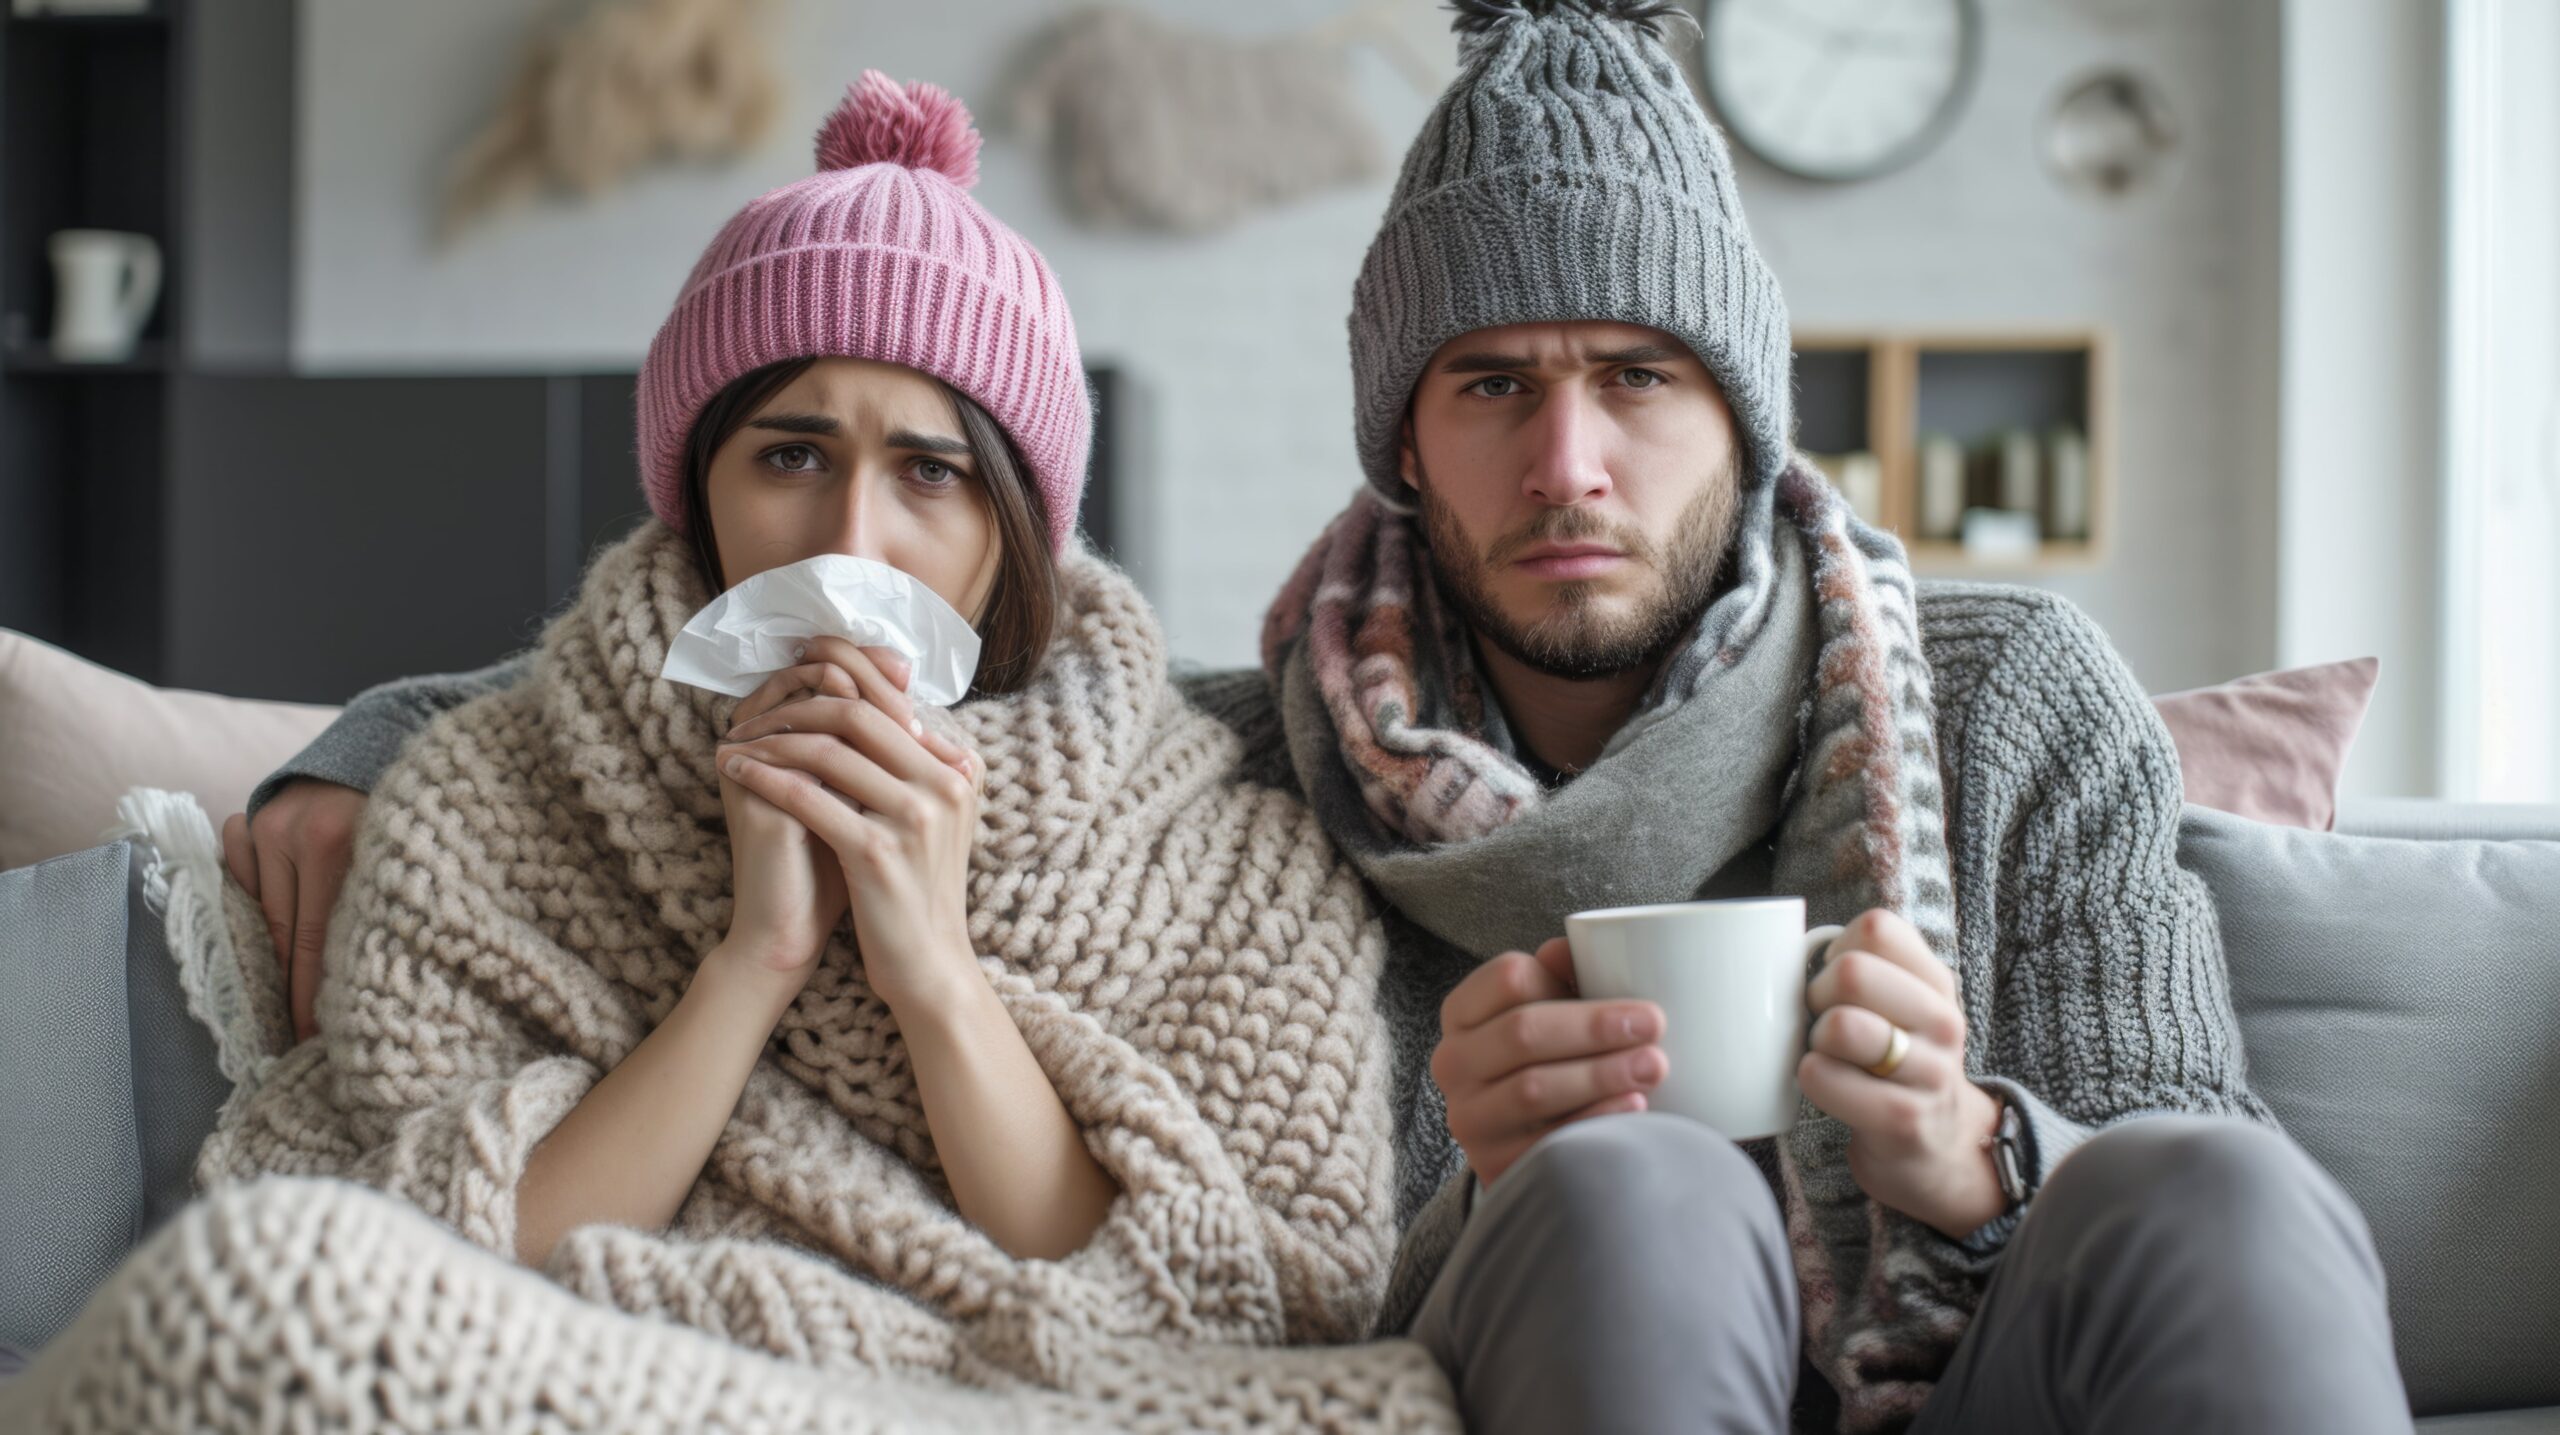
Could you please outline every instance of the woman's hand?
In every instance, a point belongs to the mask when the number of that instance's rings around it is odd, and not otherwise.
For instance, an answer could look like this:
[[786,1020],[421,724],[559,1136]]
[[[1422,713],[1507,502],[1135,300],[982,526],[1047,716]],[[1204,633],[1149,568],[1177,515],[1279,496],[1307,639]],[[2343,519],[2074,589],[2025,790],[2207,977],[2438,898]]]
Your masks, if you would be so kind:
[[[1999,1113],[1998,1101],[1965,1075],[1966,1023],[1957,1000],[1955,974],[1931,952],[1916,928],[1898,914],[1877,908],[1852,921],[1828,949],[1826,963],[1807,988],[1807,1004],[1817,1016],[1797,1079],[1808,1101],[1852,1128],[1847,1161],[1854,1179],[1870,1197],[1959,1241],[2007,1209],[1988,1147]],[[1908,1036],[1907,1052],[1889,1076],[1879,1078],[1869,1069],[1885,1060],[1895,1025]]]
[[354,834],[369,796],[364,792],[329,781],[305,778],[286,783],[252,818],[236,812],[225,821],[222,834],[227,868],[235,881],[261,905],[282,968],[296,1041],[316,1035],[315,1002],[325,948],[327,919],[349,871]]
[[[724,955],[796,991],[805,984],[828,937],[848,909],[841,869],[832,852],[798,819],[767,800],[731,773],[725,746],[721,748],[720,784],[732,848],[734,906]],[[786,727],[806,704],[830,694],[852,695],[856,690],[851,676],[834,664],[814,660],[773,673],[734,709],[733,724],[769,719]]]
[[852,684],[849,694],[831,686],[817,695],[751,716],[734,727],[721,751],[724,778],[817,836],[838,863],[866,973],[875,992],[897,1012],[944,1005],[959,981],[981,981],[968,932],[966,878],[976,835],[983,766],[974,753],[920,722],[905,694],[906,666],[892,655],[824,637],[811,640],[804,654]]

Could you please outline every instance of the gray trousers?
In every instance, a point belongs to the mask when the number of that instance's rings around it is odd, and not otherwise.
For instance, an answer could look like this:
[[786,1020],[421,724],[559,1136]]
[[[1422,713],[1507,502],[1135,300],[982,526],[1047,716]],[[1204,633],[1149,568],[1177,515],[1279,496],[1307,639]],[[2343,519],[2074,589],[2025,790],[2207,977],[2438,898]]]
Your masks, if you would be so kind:
[[[2000,1257],[1978,1313],[1913,1429],[1915,1435],[2152,1432],[2352,1435],[2413,1428],[2392,1348],[2382,1270],[2360,1212],[2330,1178],[2281,1133],[2234,1119],[2164,1116],[2127,1121],[2096,1136],[2055,1168]],[[1785,1432],[1799,1370],[1800,1305],[1781,1217],[1765,1178],[1738,1147],[1695,1122],[1656,1113],[1595,1118],[1549,1134],[1481,1196],[1412,1328],[1449,1374],[1470,1431]]]

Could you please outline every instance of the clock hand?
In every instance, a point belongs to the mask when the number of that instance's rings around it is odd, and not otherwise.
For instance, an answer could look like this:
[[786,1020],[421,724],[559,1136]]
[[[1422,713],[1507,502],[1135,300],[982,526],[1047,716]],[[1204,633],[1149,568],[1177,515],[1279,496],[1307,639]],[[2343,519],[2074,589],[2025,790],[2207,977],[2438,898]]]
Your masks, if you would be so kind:
[[1934,51],[1946,46],[1947,36],[1942,32],[1906,32],[1869,31],[1841,33],[1835,42],[1839,48],[1867,51]]
[[1844,67],[1835,59],[1846,46],[1836,38],[1823,47],[1823,60],[1805,72],[1806,83],[1800,85],[1796,98],[1796,108],[1800,116],[1808,116],[1817,112],[1830,87]]

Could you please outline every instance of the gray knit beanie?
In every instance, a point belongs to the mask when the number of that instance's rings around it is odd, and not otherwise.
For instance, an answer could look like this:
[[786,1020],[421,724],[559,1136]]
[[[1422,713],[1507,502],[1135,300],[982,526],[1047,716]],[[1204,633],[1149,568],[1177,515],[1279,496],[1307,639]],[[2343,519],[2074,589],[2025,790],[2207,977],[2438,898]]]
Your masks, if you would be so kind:
[[1448,340],[1477,329],[1532,321],[1609,320],[1655,327],[1683,339],[1721,385],[1744,449],[1745,512],[1764,507],[1792,446],[1791,334],[1783,298],[1748,235],[1724,138],[1703,113],[1667,46],[1664,23],[1686,18],[1677,5],[1631,0],[1455,0],[1462,71],[1435,106],[1407,155],[1384,221],[1357,279],[1349,323],[1358,454],[1369,481],[1396,509],[1411,512],[1410,492],[1399,477],[1400,434],[1414,387],[1431,355]]

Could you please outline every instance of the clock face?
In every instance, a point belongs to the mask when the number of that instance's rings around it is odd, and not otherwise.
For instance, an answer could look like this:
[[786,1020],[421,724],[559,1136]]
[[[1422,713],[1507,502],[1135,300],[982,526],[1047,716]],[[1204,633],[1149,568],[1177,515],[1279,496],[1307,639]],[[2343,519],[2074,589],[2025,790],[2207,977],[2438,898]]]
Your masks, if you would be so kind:
[[1975,0],[1706,0],[1703,76],[1708,95],[1733,138],[1767,163],[1792,174],[1819,180],[1849,180],[1882,174],[1919,158],[1951,123],[1970,87],[1978,52],[1980,19]]

